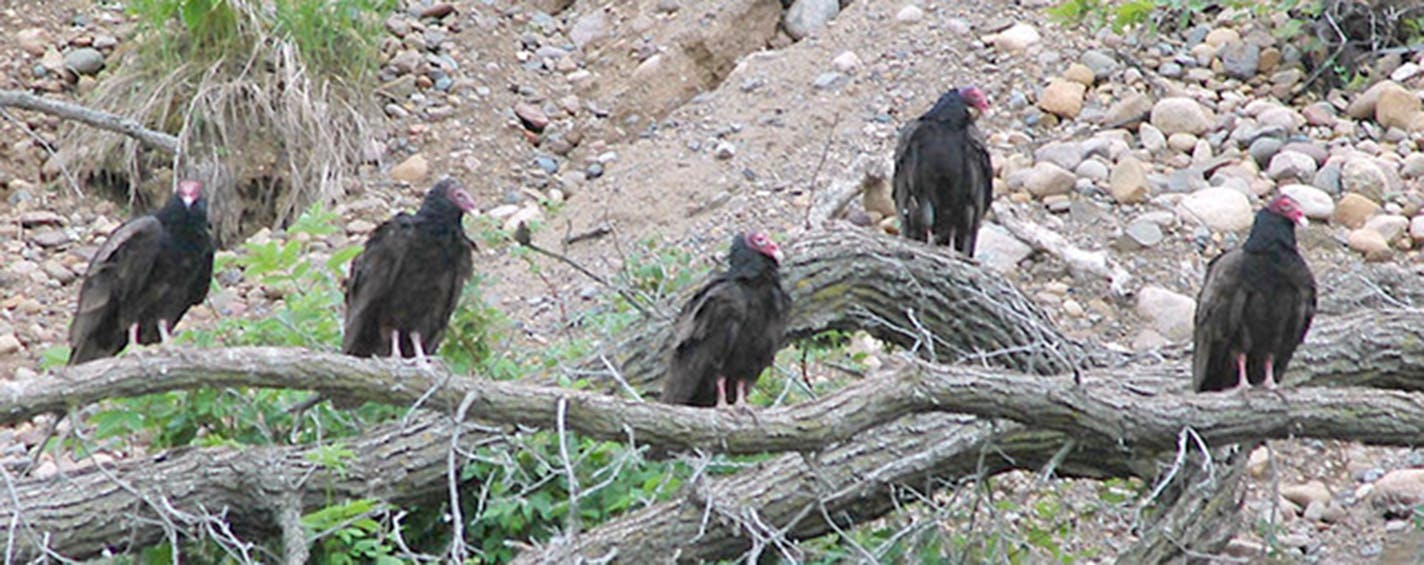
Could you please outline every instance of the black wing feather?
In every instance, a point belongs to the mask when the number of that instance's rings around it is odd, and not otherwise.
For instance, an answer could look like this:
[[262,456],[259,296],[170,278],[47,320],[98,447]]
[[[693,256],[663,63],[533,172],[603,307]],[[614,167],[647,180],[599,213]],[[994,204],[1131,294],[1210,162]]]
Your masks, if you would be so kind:
[[904,236],[914,239],[924,239],[927,230],[932,232],[935,244],[950,245],[966,255],[972,256],[977,239],[977,232],[992,195],[992,163],[978,130],[971,124],[954,124],[943,121],[920,119],[908,125],[902,132],[897,145],[893,191]]
[[343,352],[359,356],[391,355],[391,331],[400,331],[401,356],[414,356],[413,334],[419,334],[422,350],[433,354],[438,348],[465,284],[473,274],[473,243],[465,236],[456,216],[450,220],[402,213],[381,225],[371,236],[361,254],[354,260],[346,294],[347,311]]
[[389,355],[389,336],[384,333],[381,323],[391,295],[395,292],[404,261],[414,243],[414,216],[401,213],[379,226],[368,239],[362,251],[353,261],[345,292],[346,317],[344,325],[343,352],[350,355],[362,356]]
[[1225,390],[1234,384],[1236,371],[1232,346],[1243,320],[1247,296],[1239,284],[1241,265],[1244,253],[1238,249],[1226,252],[1213,259],[1208,265],[1206,277],[1198,296],[1194,320],[1193,390]]
[[71,350],[70,365],[116,354],[126,344],[128,327],[137,321],[125,305],[136,299],[138,294],[150,283],[149,278],[160,249],[164,228],[156,217],[142,216],[124,224],[109,236],[104,245],[100,247],[91,261],[82,283],[76,313],[71,325],[69,339]]
[[1258,254],[1237,249],[1222,254],[1210,263],[1198,300],[1194,322],[1193,389],[1197,391],[1227,390],[1238,381],[1237,354],[1246,354],[1247,379],[1250,384],[1262,384],[1265,379],[1265,367],[1268,359],[1277,382],[1282,378],[1294,353],[1308,331],[1316,309],[1316,290],[1313,277],[1303,259],[1293,251],[1283,255]]
[[696,293],[683,309],[674,325],[674,345],[670,370],[666,378],[661,399],[665,403],[701,406],[714,406],[716,401],[715,380],[722,373],[724,361],[733,353],[732,349],[742,330],[743,321],[747,315],[747,304],[736,295],[735,283],[718,276]]

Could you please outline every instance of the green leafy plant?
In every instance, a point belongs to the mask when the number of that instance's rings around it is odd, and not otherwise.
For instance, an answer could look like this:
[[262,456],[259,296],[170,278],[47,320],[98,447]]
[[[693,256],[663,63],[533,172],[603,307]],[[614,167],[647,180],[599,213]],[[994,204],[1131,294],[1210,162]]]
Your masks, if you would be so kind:
[[385,534],[390,531],[390,525],[377,520],[371,516],[385,513],[386,508],[379,500],[363,499],[330,506],[303,516],[301,525],[309,532],[315,535],[318,540],[314,548],[311,562],[332,565],[349,565],[359,563],[372,563],[382,565],[394,565],[406,562],[397,557],[397,547]]

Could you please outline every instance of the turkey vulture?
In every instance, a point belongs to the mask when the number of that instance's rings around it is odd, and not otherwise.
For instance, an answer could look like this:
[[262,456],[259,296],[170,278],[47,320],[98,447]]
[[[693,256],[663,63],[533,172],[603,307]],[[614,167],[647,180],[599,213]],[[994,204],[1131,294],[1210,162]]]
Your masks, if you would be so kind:
[[402,212],[378,227],[368,239],[362,252],[354,259],[345,293],[346,311],[343,351],[352,356],[392,356],[424,358],[426,353],[437,349],[464,286],[473,273],[472,255],[475,245],[464,233],[461,223],[462,214],[475,208],[473,199],[457,181],[446,177],[427,192],[420,210],[413,215]]
[[155,213],[134,218],[114,231],[92,258],[81,287],[77,310],[70,329],[70,365],[114,355],[130,344],[149,344],[168,339],[170,330],[178,323],[190,307],[203,301],[209,291],[214,257],[214,244],[209,232],[206,203],[200,181],[184,180],[179,182],[166,205]]
[[1313,275],[1296,247],[1295,224],[1307,224],[1298,202],[1283,194],[1257,213],[1248,238],[1242,247],[1221,254],[1209,263],[1195,312],[1193,387],[1197,392],[1245,389],[1250,384],[1273,388],[1284,373],[1296,348],[1304,339],[1316,310],[1316,287]]
[[951,90],[944,94],[929,111],[902,129],[897,143],[893,181],[893,194],[903,236],[940,245],[951,245],[966,256],[973,256],[979,226],[992,197],[992,164],[982,136],[974,124],[975,117],[970,113],[969,105],[982,113],[988,109],[987,98],[977,87],[970,86]]
[[707,407],[728,405],[728,382],[735,383],[735,403],[744,405],[748,388],[755,383],[761,372],[772,363],[775,353],[780,349],[791,300],[780,284],[778,268],[781,259],[778,245],[764,232],[734,235],[728,259],[728,270],[715,276],[697,291],[681,311],[674,325],[675,344],[661,399],[665,403]]

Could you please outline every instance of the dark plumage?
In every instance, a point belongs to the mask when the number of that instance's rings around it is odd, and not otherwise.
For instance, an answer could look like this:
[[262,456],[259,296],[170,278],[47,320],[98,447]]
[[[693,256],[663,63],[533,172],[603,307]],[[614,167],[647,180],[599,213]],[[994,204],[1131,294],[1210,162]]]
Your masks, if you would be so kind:
[[343,352],[357,356],[395,356],[397,340],[399,357],[421,357],[437,349],[465,284],[473,273],[472,255],[475,245],[463,232],[461,216],[474,208],[473,198],[458,182],[448,178],[440,181],[426,193],[421,209],[413,215],[402,212],[385,222],[372,233],[360,255],[354,259],[346,288],[346,313]]
[[1309,267],[1296,249],[1295,223],[1305,224],[1303,212],[1293,199],[1282,194],[1257,213],[1249,236],[1243,246],[1220,255],[1209,263],[1204,283],[1198,297],[1195,319],[1193,367],[1193,386],[1196,391],[1217,391],[1256,385],[1274,387],[1284,373],[1297,347],[1304,339],[1316,310],[1316,284]]
[[155,213],[134,218],[114,231],[92,259],[82,283],[78,305],[69,336],[71,365],[114,355],[132,342],[147,344],[164,341],[191,306],[201,303],[209,292],[215,247],[209,232],[206,203],[200,181],[181,180],[166,205]]
[[747,392],[780,349],[791,300],[780,284],[779,272],[780,252],[777,244],[761,231],[734,237],[728,259],[728,270],[715,276],[697,292],[683,308],[673,327],[675,344],[661,399],[666,403],[708,407],[728,405],[727,386],[735,384],[735,403],[744,404]]
[[987,99],[979,89],[971,86],[952,90],[944,94],[928,112],[908,124],[901,130],[896,148],[893,193],[902,233],[905,237],[941,245],[951,245],[966,256],[973,256],[979,226],[991,200],[993,173],[991,161],[981,134],[975,126],[969,106],[982,112],[988,109]]

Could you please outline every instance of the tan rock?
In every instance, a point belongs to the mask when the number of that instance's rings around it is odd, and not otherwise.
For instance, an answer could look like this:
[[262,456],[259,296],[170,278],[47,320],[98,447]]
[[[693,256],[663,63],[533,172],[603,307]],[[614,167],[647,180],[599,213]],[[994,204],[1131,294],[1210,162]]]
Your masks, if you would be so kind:
[[39,56],[44,54],[49,46],[53,44],[53,39],[45,29],[41,28],[29,28],[16,33],[14,37],[19,46],[27,53],[32,56]]
[[1303,508],[1307,507],[1312,503],[1325,503],[1331,500],[1331,492],[1321,481],[1315,480],[1305,484],[1288,485],[1281,487],[1281,496]]
[[1271,454],[1269,449],[1262,445],[1251,452],[1248,459],[1247,468],[1249,474],[1254,478],[1261,479],[1267,477],[1271,469],[1270,464]]
[[1229,43],[1241,41],[1241,35],[1236,30],[1229,28],[1218,28],[1210,31],[1204,38],[1204,43],[1213,47],[1219,47]]
[[1396,127],[1403,129],[1408,129],[1417,126],[1418,117],[1424,109],[1419,98],[1413,93],[1399,86],[1387,87],[1380,92],[1375,111],[1375,119],[1382,126],[1387,128]]
[[895,204],[893,200],[891,185],[887,182],[872,182],[866,187],[862,197],[862,206],[867,212],[877,213],[883,218],[892,218],[896,216]]
[[1279,64],[1283,55],[1280,50],[1274,47],[1266,47],[1262,49],[1258,63],[1258,72],[1265,74],[1273,72]]
[[1374,117],[1376,113],[1376,107],[1382,92],[1387,89],[1397,88],[1402,89],[1400,85],[1392,81],[1382,81],[1372,86],[1349,103],[1346,109],[1346,114],[1355,119],[1364,119]]
[[1207,110],[1193,99],[1184,97],[1173,97],[1160,100],[1154,106],[1151,112],[1151,123],[1165,135],[1170,135],[1181,132],[1200,135],[1207,131],[1211,128],[1213,120],[1208,114]]
[[1189,133],[1179,132],[1168,135],[1167,143],[1168,147],[1178,152],[1186,152],[1193,149],[1198,139],[1195,135]]
[[1383,261],[1391,258],[1392,252],[1387,240],[1378,232],[1371,229],[1362,228],[1352,231],[1348,237],[1348,244],[1351,249],[1363,254],[1367,261]]
[[1127,155],[1113,167],[1109,177],[1110,193],[1119,204],[1137,203],[1145,201],[1149,193],[1149,186],[1145,166],[1137,159]]
[[993,43],[998,50],[1013,52],[1021,51],[1038,42],[1042,38],[1033,26],[1025,23],[1017,23],[992,37],[986,42]]
[[879,224],[879,228],[885,233],[891,235],[900,235],[900,229],[897,217],[885,217]]
[[1067,80],[1055,79],[1044,90],[1038,105],[1043,111],[1069,119],[1076,117],[1082,108],[1084,95],[1086,88],[1083,84]]
[[1075,175],[1059,166],[1046,162],[1039,162],[1030,169],[1020,172],[1023,176],[1023,187],[1035,196],[1041,199],[1050,196],[1067,194],[1071,191],[1076,179]]
[[1192,334],[1195,300],[1188,296],[1163,288],[1149,285],[1140,290],[1137,299],[1136,312],[1150,323],[1152,328],[1168,339],[1177,342],[1189,340]]
[[1125,126],[1145,120],[1153,106],[1153,102],[1147,95],[1136,92],[1132,92],[1110,106],[1103,118],[1102,123],[1109,127]]
[[1334,213],[1333,222],[1354,229],[1360,228],[1380,208],[1378,204],[1366,197],[1356,193],[1346,193],[1336,205]]
[[22,348],[22,344],[14,334],[5,334],[0,336],[0,355],[10,355],[19,352]]
[[1393,241],[1405,233],[1409,226],[1410,220],[1402,215],[1384,214],[1373,216],[1364,223],[1364,229],[1370,229],[1380,233],[1383,238],[1387,241]]
[[393,180],[411,183],[415,183],[421,181],[428,175],[429,167],[427,160],[422,154],[417,153],[391,168],[390,175]]
[[1087,86],[1091,86],[1095,80],[1095,74],[1092,69],[1080,63],[1073,63],[1064,73],[1064,78],[1070,81],[1078,83]]
[[1388,472],[1373,484],[1374,488],[1369,494],[1369,498],[1376,507],[1399,506],[1413,506],[1424,501],[1424,469],[1401,469]]

